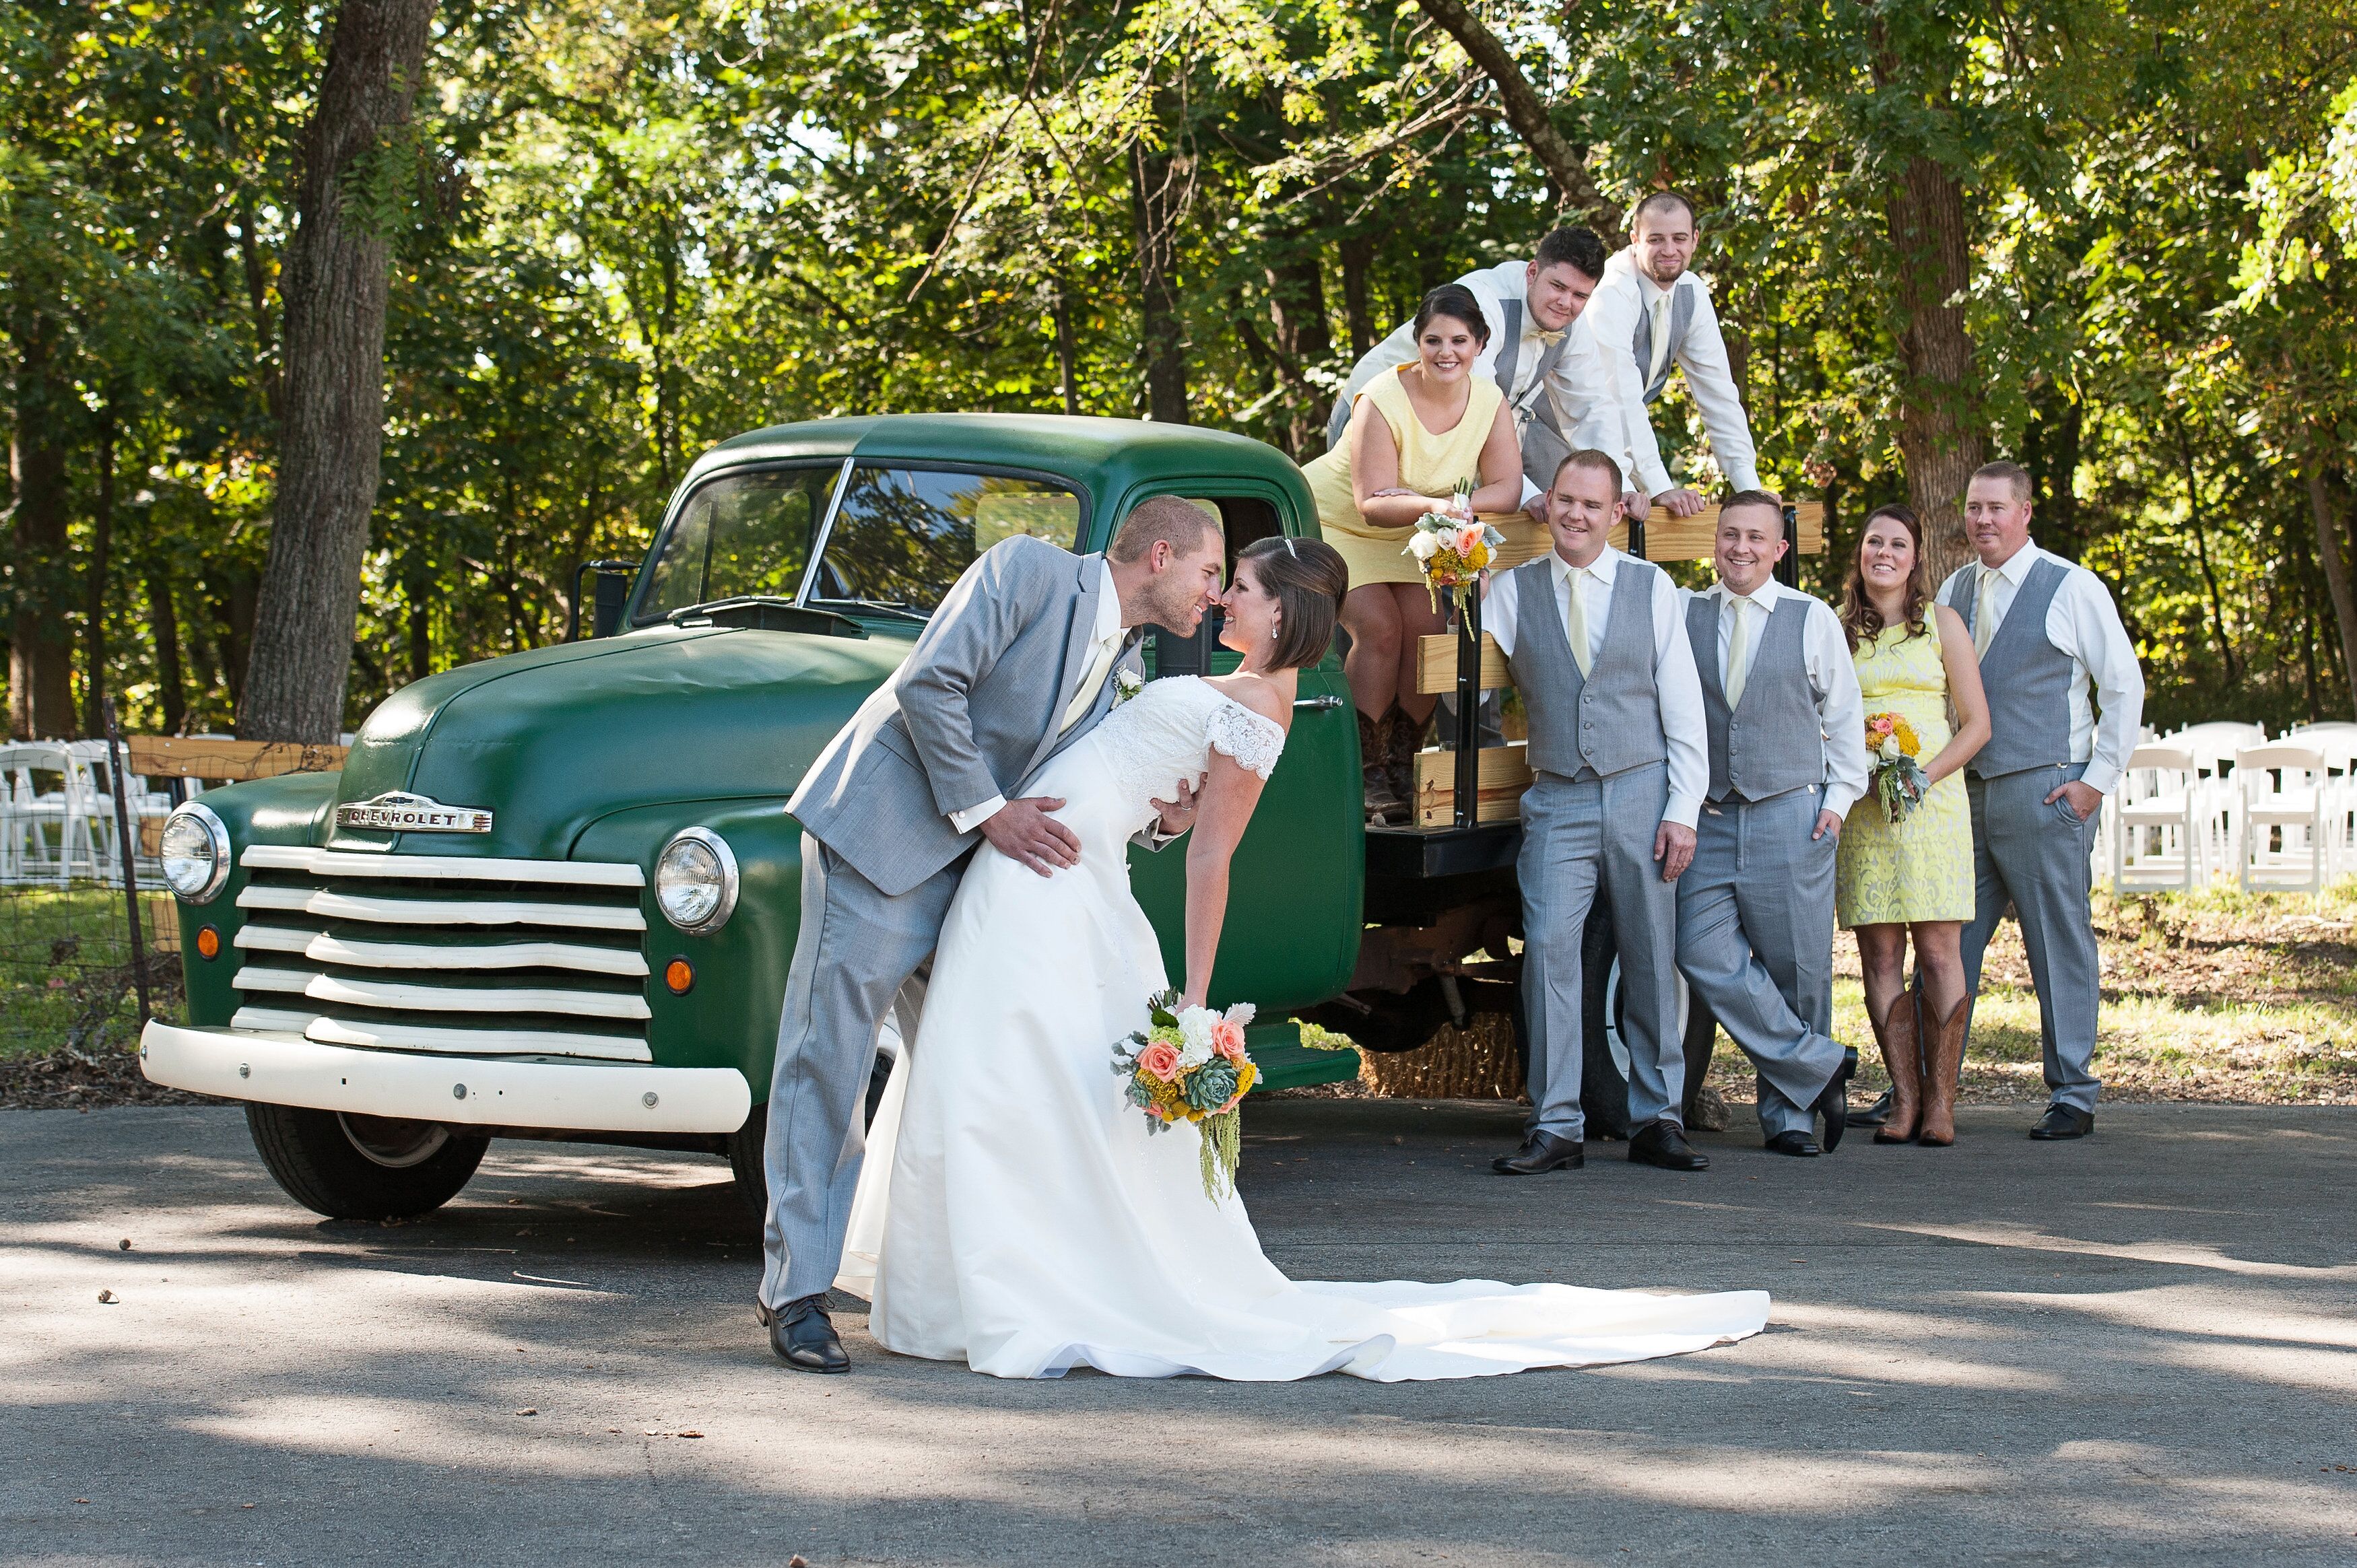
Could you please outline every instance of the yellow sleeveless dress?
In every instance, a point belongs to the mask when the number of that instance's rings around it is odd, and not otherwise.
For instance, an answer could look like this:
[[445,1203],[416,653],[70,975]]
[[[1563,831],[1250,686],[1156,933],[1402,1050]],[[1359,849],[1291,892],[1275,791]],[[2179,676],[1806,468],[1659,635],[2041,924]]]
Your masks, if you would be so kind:
[[[1483,482],[1478,465],[1503,397],[1491,378],[1474,378],[1466,411],[1452,430],[1436,435],[1418,421],[1399,374],[1405,366],[1379,374],[1357,395],[1372,403],[1388,425],[1399,455],[1400,486],[1437,499],[1448,499],[1461,478]],[[1423,584],[1421,567],[1404,549],[1413,529],[1370,526],[1357,511],[1349,440],[1302,467],[1315,499],[1323,538],[1345,558],[1351,589],[1375,583]],[[1500,565],[1518,564],[1546,547],[1544,531],[1523,512],[1483,517],[1507,536]]]
[[[1841,927],[1916,921],[1970,920],[1975,910],[1971,821],[1962,772],[1939,781],[1900,823],[1893,824],[1872,789],[1850,810],[1837,847],[1836,907]],[[1923,633],[1907,638],[1903,628],[1886,628],[1870,643],[1862,643],[1853,654],[1867,718],[1887,711],[1906,717],[1921,741],[1920,761],[1927,764],[1950,739],[1946,676],[1940,654],[1934,606],[1925,607]]]

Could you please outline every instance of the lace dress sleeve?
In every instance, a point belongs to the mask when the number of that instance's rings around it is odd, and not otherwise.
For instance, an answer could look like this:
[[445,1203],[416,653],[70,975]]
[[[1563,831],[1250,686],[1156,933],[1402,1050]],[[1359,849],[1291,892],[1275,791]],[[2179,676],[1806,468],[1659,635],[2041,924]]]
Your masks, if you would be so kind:
[[1207,721],[1207,737],[1211,747],[1224,754],[1265,780],[1272,775],[1284,747],[1285,731],[1281,725],[1232,700],[1223,700],[1211,709]]

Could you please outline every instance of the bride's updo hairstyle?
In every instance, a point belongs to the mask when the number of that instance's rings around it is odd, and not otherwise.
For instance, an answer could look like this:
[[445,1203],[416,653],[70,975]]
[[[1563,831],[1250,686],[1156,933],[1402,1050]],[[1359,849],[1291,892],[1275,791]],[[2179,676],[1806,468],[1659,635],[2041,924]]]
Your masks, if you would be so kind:
[[1249,566],[1260,587],[1277,600],[1280,613],[1269,668],[1305,668],[1322,660],[1331,642],[1342,597],[1349,585],[1348,569],[1340,554],[1321,541],[1278,536],[1258,540],[1238,553],[1238,571]]

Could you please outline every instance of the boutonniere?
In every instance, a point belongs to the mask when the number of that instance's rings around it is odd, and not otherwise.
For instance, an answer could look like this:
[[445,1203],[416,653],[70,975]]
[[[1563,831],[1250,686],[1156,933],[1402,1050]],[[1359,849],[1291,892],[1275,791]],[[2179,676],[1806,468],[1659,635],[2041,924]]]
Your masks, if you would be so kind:
[[1114,706],[1118,706],[1139,694],[1145,682],[1137,673],[1127,669],[1118,669],[1114,673]]

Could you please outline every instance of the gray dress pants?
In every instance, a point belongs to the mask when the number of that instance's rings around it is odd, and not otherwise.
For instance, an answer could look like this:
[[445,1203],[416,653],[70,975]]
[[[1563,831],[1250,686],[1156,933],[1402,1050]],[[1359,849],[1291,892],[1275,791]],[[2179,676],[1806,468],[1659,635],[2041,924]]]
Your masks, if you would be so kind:
[[2064,798],[2047,803],[2044,798],[2062,783],[2079,779],[2085,764],[2041,768],[1967,782],[1975,846],[1976,911],[1961,936],[1967,996],[1977,997],[1986,948],[2009,902],[2018,917],[2040,1005],[2044,1078],[2052,1101],[2092,1113],[2101,1087],[2092,1069],[2100,998],[2100,952],[2092,924],[2092,847],[2101,816],[2079,821]]
[[1678,965],[1693,992],[1692,1004],[1706,1007],[1758,1069],[1757,1114],[1766,1138],[1789,1131],[1813,1132],[1810,1105],[1840,1068],[1845,1048],[1830,1036],[1836,836],[1812,839],[1822,801],[1822,787],[1813,786],[1756,802],[1705,802],[1698,822],[1695,859],[1676,886]]
[[1630,1056],[1629,1112],[1632,1126],[1656,1120],[1681,1121],[1684,1075],[1684,1047],[1676,1033],[1676,901],[1674,885],[1664,883],[1652,852],[1667,801],[1666,764],[1654,762],[1598,780],[1540,773],[1522,799],[1523,841],[1518,864],[1525,930],[1523,983],[1530,1037],[1531,1129],[1574,1140],[1584,1139],[1582,938],[1599,885],[1609,900],[1620,967],[1623,1036]]
[[768,1111],[765,1170],[769,1193],[760,1302],[771,1308],[827,1291],[837,1274],[865,1145],[862,1112],[885,1013],[897,1005],[903,1048],[914,1047],[922,980],[967,861],[963,855],[899,897],[886,896],[830,849],[806,833],[803,838],[801,926],[785,994]]

